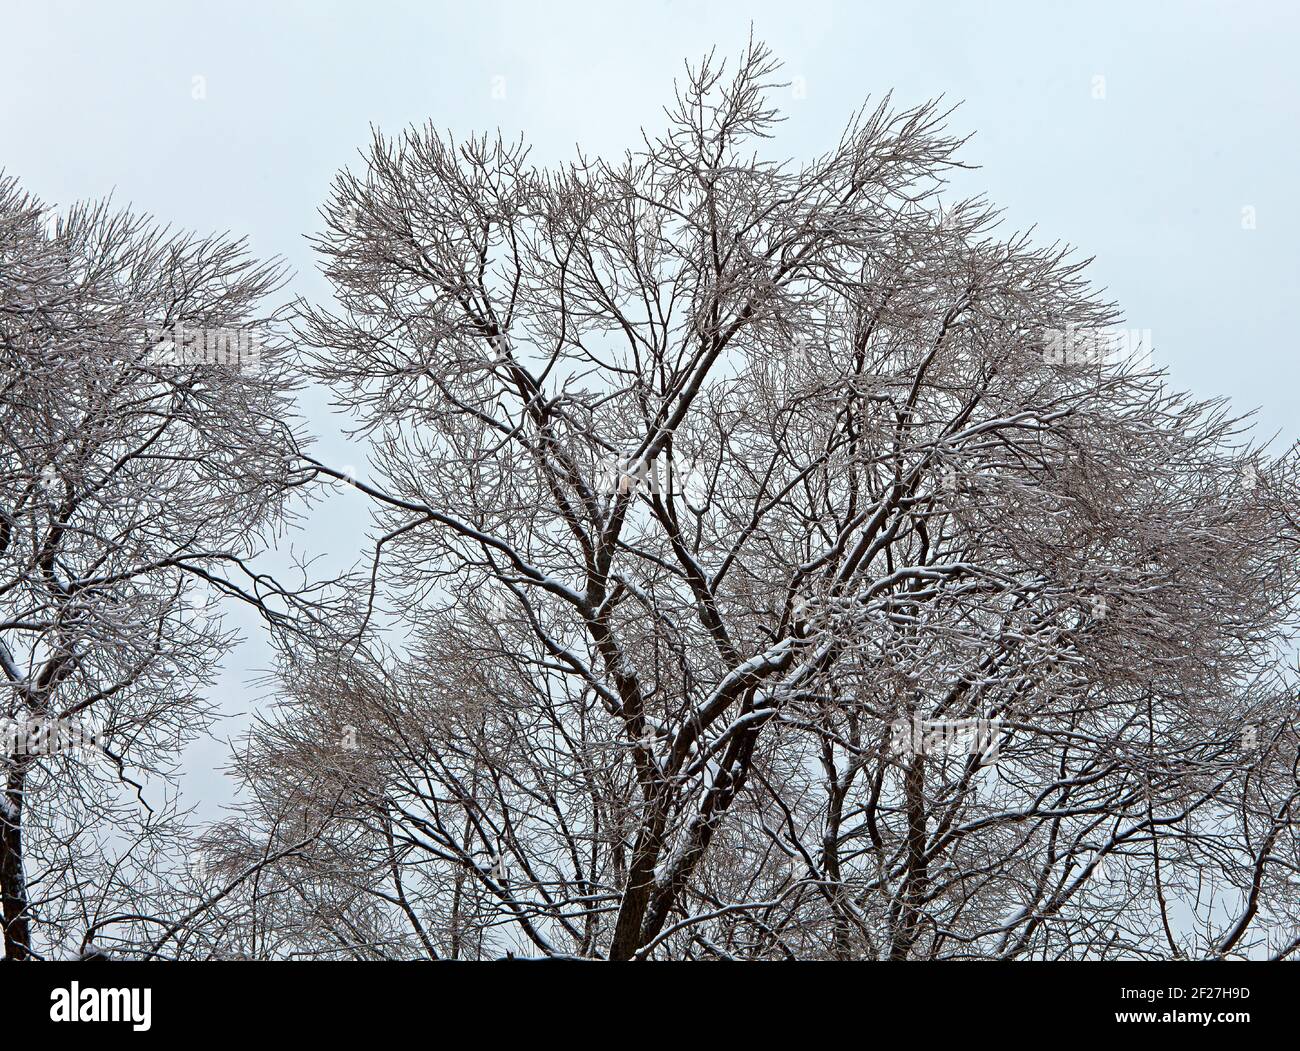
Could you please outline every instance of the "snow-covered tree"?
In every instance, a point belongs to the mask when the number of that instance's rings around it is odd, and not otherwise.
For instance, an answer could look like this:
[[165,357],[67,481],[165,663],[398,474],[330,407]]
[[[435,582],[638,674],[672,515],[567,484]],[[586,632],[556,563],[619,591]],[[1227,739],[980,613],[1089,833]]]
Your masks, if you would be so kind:
[[178,840],[186,831],[173,789],[175,760],[212,714],[205,690],[232,634],[222,628],[216,604],[223,593],[264,605],[277,588],[245,562],[281,517],[298,443],[291,429],[291,388],[270,317],[257,312],[284,277],[278,264],[257,264],[239,242],[174,234],[107,204],[74,207],[59,217],[7,177],[0,181],[0,684],[0,874],[5,958],[19,959],[81,952],[94,930],[127,937],[180,890]]
[[286,652],[284,703],[240,753],[250,812],[213,838],[213,852],[233,870],[294,849],[230,899],[215,952],[383,957],[524,954],[615,958],[1038,958],[1288,953],[1298,945],[1295,682],[1275,668],[1289,638],[1296,581],[1295,456],[1266,460],[1223,407],[1170,392],[1163,377],[1111,352],[1119,314],[1093,293],[1069,250],[1005,234],[983,201],[945,199],[960,147],[936,106],[864,108],[829,153],[801,165],[768,155],[778,116],[766,100],[777,66],[756,44],[730,75],[712,59],[691,70],[659,134],[615,162],[583,157],[559,170],[531,166],[523,146],[485,138],[456,143],[428,127],[373,141],[364,172],[340,174],[317,245],[339,306],[303,309],[312,368],[371,435],[378,540],[331,638]]

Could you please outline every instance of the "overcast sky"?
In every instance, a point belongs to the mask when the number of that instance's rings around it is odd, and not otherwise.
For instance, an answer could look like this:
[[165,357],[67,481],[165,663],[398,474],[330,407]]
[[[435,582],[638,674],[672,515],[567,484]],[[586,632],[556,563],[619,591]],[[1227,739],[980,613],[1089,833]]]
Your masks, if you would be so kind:
[[[955,131],[975,133],[963,157],[979,167],[962,185],[1005,209],[1007,229],[1035,226],[1039,241],[1063,240],[1096,257],[1091,276],[1124,308],[1131,327],[1151,330],[1155,362],[1169,368],[1174,385],[1204,396],[1228,395],[1238,410],[1258,409],[1261,430],[1296,440],[1300,371],[1291,336],[1300,266],[1300,231],[1295,186],[1300,164],[1300,15],[1291,3],[833,3],[823,0],[771,3],[440,3],[41,3],[0,1],[0,167],[51,204],[107,195],[183,228],[247,234],[255,254],[284,256],[297,272],[293,291],[318,299],[328,294],[305,245],[336,169],[356,162],[372,123],[388,132],[427,119],[459,136],[499,127],[509,138],[523,133],[539,163],[635,147],[640,126],[656,129],[683,61],[716,46],[722,55],[735,55],[750,31],[773,47],[794,83],[778,100],[789,117],[774,150],[801,158],[831,146],[856,106],[891,89],[902,106],[941,94],[961,105],[951,121]],[[341,496],[295,544],[345,563],[358,553],[365,515],[357,502]],[[232,657],[222,699],[227,711],[246,710],[255,695],[242,686],[264,652],[255,640]],[[303,408],[337,463],[356,457],[336,439],[323,399],[308,398]],[[208,808],[223,792],[212,773],[222,751],[210,745],[191,754]]]

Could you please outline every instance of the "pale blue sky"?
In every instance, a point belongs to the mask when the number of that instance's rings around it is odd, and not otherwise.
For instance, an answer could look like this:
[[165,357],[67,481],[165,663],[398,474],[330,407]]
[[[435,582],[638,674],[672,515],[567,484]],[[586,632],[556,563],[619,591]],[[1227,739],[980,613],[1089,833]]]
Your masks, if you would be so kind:
[[[1300,223],[1294,186],[1300,166],[1300,8],[1285,3],[836,3],[820,0],[779,3],[354,3],[38,3],[0,0],[0,166],[52,204],[109,194],[181,227],[248,234],[255,253],[283,255],[299,273],[293,289],[314,298],[327,294],[304,243],[335,170],[354,162],[372,123],[390,132],[426,119],[459,135],[487,129],[525,135],[542,162],[635,146],[639,125],[656,126],[683,62],[716,45],[722,55],[735,55],[752,27],[806,86],[806,97],[783,100],[789,119],[775,148],[802,157],[831,145],[854,107],[892,88],[903,105],[941,94],[962,102],[953,129],[976,133],[964,159],[981,166],[961,186],[1005,208],[1009,227],[1036,225],[1040,240],[1066,240],[1097,259],[1092,274],[1124,308],[1133,327],[1152,330],[1156,361],[1170,369],[1174,384],[1205,396],[1227,394],[1238,409],[1259,408],[1262,429],[1296,439],[1300,372],[1291,335],[1300,267]],[[365,518],[354,501],[298,539],[299,546],[350,560]],[[255,641],[231,661],[230,705],[246,708],[237,668],[257,665]],[[333,430],[318,398],[305,406],[323,436]],[[330,439],[322,447],[341,463],[356,458]],[[1243,208],[1254,208],[1255,229],[1243,229]],[[504,78],[505,98],[494,98],[494,78]]]

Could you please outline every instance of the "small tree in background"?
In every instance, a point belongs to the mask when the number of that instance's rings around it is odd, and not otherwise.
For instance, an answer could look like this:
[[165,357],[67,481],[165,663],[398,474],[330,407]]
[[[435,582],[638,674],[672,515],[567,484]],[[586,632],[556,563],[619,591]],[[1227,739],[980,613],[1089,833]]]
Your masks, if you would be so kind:
[[[175,762],[186,743],[206,728],[212,710],[203,693],[233,636],[222,629],[214,601],[222,593],[265,605],[278,587],[245,565],[282,515],[298,441],[291,428],[291,383],[260,304],[283,282],[279,264],[256,264],[238,241],[171,234],[143,218],[102,205],[74,207],[60,218],[5,178],[0,181],[0,657],[3,740],[0,755],[0,880],[5,958],[20,959],[81,951],[96,930],[131,942],[158,932],[147,916],[175,911],[186,880],[181,873],[185,829],[173,789]],[[250,333],[267,342],[258,359],[228,363],[226,338]],[[75,747],[39,736],[50,726],[73,736]]]

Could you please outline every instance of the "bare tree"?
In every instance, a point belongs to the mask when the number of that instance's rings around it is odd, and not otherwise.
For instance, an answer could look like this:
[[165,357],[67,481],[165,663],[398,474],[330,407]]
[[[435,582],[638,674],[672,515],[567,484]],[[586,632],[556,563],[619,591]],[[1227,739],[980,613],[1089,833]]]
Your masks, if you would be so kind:
[[259,304],[283,282],[281,266],[253,262],[240,242],[173,234],[108,204],[74,207],[60,218],[8,179],[0,180],[0,640],[3,794],[0,798],[0,883],[5,957],[20,959],[77,951],[108,916],[120,916],[125,937],[176,890],[185,824],[173,788],[174,761],[212,715],[204,691],[233,635],[222,628],[217,601],[225,593],[270,607],[277,586],[246,563],[281,517],[298,445],[282,348]]
[[230,897],[204,954],[477,957],[504,954],[634,958],[910,958],[1171,956],[1297,948],[1295,683],[1274,669],[1291,632],[1296,579],[1295,457],[1267,460],[1221,404],[1194,402],[1098,342],[1120,322],[1067,249],[1004,236],[984,202],[944,198],[959,147],[937,106],[864,108],[829,153],[801,166],[759,153],[779,119],[766,100],[777,65],[753,44],[730,75],[711,58],[689,71],[661,134],[615,163],[585,157],[557,171],[530,166],[524,147],[485,138],[456,143],[427,127],[373,142],[364,172],[340,174],[317,245],[341,306],[303,309],[313,375],[332,386],[372,440],[377,534],[372,563],[352,580],[334,638],[286,652],[286,701],[240,755],[251,809],[213,844],[230,872],[280,857]]

